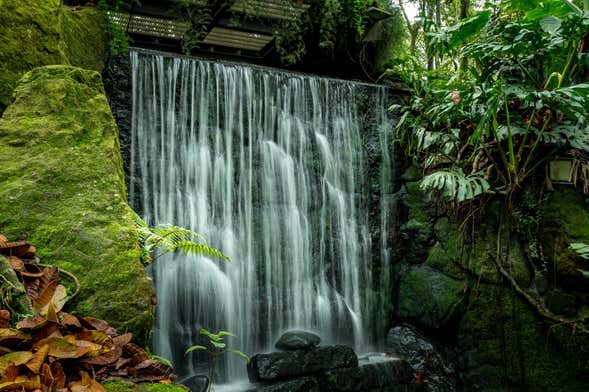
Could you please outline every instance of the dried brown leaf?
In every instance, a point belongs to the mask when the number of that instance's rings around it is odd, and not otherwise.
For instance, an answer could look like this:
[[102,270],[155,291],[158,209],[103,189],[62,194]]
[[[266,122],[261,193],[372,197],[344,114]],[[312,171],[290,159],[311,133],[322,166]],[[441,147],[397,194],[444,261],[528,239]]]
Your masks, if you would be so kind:
[[53,375],[50,367],[47,363],[43,363],[41,369],[41,382],[44,386],[50,390],[53,385],[55,381],[55,379]]
[[19,257],[13,256],[7,256],[6,258],[9,262],[11,266],[15,271],[19,272],[24,271],[25,267],[24,266],[24,262]]
[[39,295],[32,300],[33,307],[36,309],[39,314],[43,314],[42,311],[51,301],[55,293],[58,286],[58,281],[56,280],[51,281],[44,285],[43,278],[42,276],[39,291]]
[[10,328],[2,328],[0,331],[0,345],[9,348],[15,348],[29,341],[30,340],[30,336],[19,330]]
[[109,325],[106,321],[92,317],[84,317],[79,319],[83,326],[91,330],[97,330],[103,332],[108,336],[113,337],[117,335],[117,333],[115,329]]
[[70,328],[79,329],[83,328],[80,322],[77,317],[67,313],[63,312],[59,312],[58,315],[58,319],[62,322],[60,322],[62,326]]
[[49,352],[49,345],[45,345],[40,348],[34,353],[32,358],[26,363],[26,367],[34,373],[39,374],[42,365],[45,361]]
[[4,329],[5,328],[10,328],[10,312],[7,310],[0,310],[0,328]]
[[130,368],[130,372],[136,381],[157,381],[169,378],[172,374],[172,368],[162,362],[153,359],[149,359],[144,361],[139,364],[132,370]]
[[35,343],[34,347],[38,348],[44,345],[49,345],[49,350],[48,355],[59,359],[64,359],[79,358],[83,356],[88,353],[90,349],[86,347],[79,347],[74,343],[70,340],[62,337],[52,336]]
[[53,362],[50,367],[51,373],[54,379],[54,384],[55,388],[60,389],[61,389],[65,388],[66,382],[66,377],[62,367],[60,363],[58,362]]
[[18,329],[29,330],[34,330],[39,329],[45,326],[49,322],[46,317],[38,316],[33,316],[22,320],[16,324],[16,328]]
[[18,351],[3,355],[0,359],[0,374],[5,374],[7,369],[11,365],[19,366],[24,364],[28,362],[33,356],[32,352],[26,351]]

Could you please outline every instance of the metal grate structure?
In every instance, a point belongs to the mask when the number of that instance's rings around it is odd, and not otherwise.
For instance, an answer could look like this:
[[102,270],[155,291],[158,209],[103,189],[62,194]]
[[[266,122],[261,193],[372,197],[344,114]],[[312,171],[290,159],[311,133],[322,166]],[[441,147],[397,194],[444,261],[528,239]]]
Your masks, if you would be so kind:
[[289,20],[300,17],[310,6],[305,4],[297,6],[293,2],[281,0],[236,0],[232,7],[230,9],[231,12],[243,13],[252,16],[266,18],[270,19]]
[[190,27],[190,23],[171,19],[167,19],[135,14],[129,14],[117,12],[108,12],[108,17],[111,23],[116,24],[129,33],[134,34],[178,40],[182,39],[185,33]]
[[[309,4],[296,5],[295,0],[236,0],[231,6],[224,8],[215,8],[220,3],[214,0],[192,0],[195,4],[210,5],[213,19],[208,27],[206,37],[200,41],[201,50],[231,52],[238,55],[251,55],[264,56],[264,51],[273,40],[272,27],[275,22],[300,18],[302,14],[308,10]],[[146,1],[143,6],[133,8],[132,13],[108,12],[109,21],[147,44],[165,41],[179,46],[182,39],[190,28],[190,23],[175,18],[171,7],[163,2]],[[248,21],[246,25],[236,27],[232,21],[232,16],[240,14],[253,17],[254,22]],[[141,37],[155,38],[158,40],[150,41]]]
[[219,27],[214,27],[204,39],[203,43],[211,45],[230,47],[232,48],[249,50],[254,51],[260,51],[273,40],[273,36],[261,34],[246,32]]

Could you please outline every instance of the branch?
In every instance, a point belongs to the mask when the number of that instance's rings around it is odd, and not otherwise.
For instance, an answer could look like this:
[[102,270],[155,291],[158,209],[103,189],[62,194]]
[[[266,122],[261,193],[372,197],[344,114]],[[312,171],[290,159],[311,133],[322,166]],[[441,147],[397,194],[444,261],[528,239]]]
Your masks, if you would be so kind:
[[573,319],[557,316],[545,307],[543,303],[535,298],[523,289],[516,281],[510,273],[505,270],[501,263],[501,234],[503,222],[503,218],[502,216],[499,226],[497,236],[497,254],[495,260],[496,267],[502,276],[509,282],[513,289],[531,305],[535,308],[538,313],[543,317],[551,321],[562,324],[573,324],[575,329],[585,334],[589,334],[589,329],[576,324],[581,320],[577,319]]

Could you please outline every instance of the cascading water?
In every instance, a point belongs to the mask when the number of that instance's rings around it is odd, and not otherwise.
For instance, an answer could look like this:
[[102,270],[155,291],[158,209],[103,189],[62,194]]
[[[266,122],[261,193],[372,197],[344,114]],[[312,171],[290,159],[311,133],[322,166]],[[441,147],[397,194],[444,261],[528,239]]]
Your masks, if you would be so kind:
[[[132,51],[132,124],[130,197],[150,224],[169,223],[195,230],[232,259],[231,263],[194,256],[170,255],[160,258],[152,269],[158,302],[153,340],[154,353],[172,359],[180,376],[195,374],[204,357],[184,356],[185,348],[198,342],[198,328],[230,330],[240,337],[230,343],[250,355],[270,348],[281,332],[292,327],[315,330],[325,343],[349,343],[366,352],[375,341],[373,326],[380,323],[389,306],[387,301],[390,269],[391,203],[383,194],[390,192],[392,168],[391,144],[384,136],[391,126],[385,107],[387,90],[381,87],[239,65],[165,56],[157,53]],[[219,376],[226,380],[245,376],[245,367],[237,358],[228,360]]]

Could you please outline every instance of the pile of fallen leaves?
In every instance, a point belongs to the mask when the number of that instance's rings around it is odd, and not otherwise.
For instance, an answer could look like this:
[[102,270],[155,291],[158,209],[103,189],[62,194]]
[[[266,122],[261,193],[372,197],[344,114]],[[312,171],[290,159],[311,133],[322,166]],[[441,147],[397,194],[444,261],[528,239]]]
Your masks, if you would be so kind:
[[61,311],[68,298],[66,288],[59,284],[59,270],[55,267],[39,265],[35,255],[35,248],[25,241],[9,242],[0,234],[0,255],[6,257],[21,281],[31,302],[34,314],[11,325],[11,313],[7,310],[0,310],[0,392],[13,390],[24,391],[70,391],[74,392],[105,391],[99,382],[112,377],[124,377],[136,382],[148,381],[171,382],[173,376],[171,367],[150,357],[142,348],[131,342],[132,333],[120,334],[105,321],[90,317],[78,317]]

